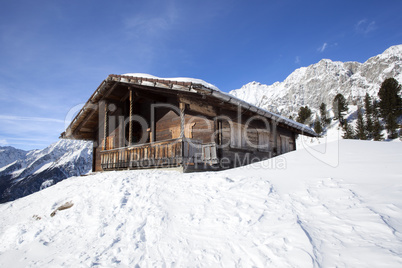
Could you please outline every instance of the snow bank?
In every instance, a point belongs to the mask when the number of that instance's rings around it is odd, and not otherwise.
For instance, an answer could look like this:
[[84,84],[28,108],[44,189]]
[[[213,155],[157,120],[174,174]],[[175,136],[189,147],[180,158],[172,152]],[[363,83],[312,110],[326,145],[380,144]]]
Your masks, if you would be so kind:
[[[0,267],[47,267],[51,266],[86,267],[162,267],[238,267],[397,267],[402,265],[402,178],[400,171],[400,161],[402,154],[402,143],[390,143],[341,140],[337,143],[326,144],[328,152],[338,152],[340,161],[335,169],[309,154],[307,150],[300,150],[260,163],[222,172],[213,172],[182,174],[172,171],[138,171],[106,172],[83,177],[74,177],[19,200],[0,205]],[[70,200],[74,205],[70,208],[59,212],[52,218],[50,213]]]

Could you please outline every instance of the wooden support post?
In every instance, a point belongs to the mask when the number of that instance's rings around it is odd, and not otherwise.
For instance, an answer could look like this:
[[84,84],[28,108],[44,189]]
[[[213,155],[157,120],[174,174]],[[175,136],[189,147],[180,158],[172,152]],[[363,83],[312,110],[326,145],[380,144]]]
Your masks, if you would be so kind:
[[274,156],[278,155],[278,151],[277,136],[277,121],[273,120],[272,121],[273,137],[273,152]]
[[104,139],[103,149],[106,150],[107,150],[107,145],[108,129],[108,103],[106,102],[103,104],[105,105],[104,108]]
[[153,106],[153,111],[151,111],[150,129],[150,143],[155,142],[155,113],[155,109]]
[[[218,117],[214,117],[214,135],[215,133],[214,141],[217,145],[221,145],[222,141],[222,122],[220,118]],[[219,107],[216,112],[220,115],[221,114],[221,110]]]
[[180,138],[183,139],[184,137],[185,120],[185,103],[180,102],[179,106],[180,110]]
[[129,146],[131,146],[133,142],[133,121],[132,123],[133,115],[133,100],[134,96],[133,95],[133,88],[131,87],[129,87],[129,103],[130,101],[129,110]]
[[[121,115],[118,116],[119,132],[119,147],[125,147],[125,134],[124,121],[124,117],[125,116]],[[121,114],[121,111],[119,111],[120,113]]]

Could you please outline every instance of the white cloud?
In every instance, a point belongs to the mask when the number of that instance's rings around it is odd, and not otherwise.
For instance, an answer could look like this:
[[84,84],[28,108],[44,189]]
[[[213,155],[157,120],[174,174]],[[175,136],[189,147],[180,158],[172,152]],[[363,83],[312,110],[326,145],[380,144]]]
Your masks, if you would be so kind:
[[318,51],[322,53],[323,52],[324,52],[328,45],[326,42],[322,45],[322,46],[318,48]]
[[295,64],[300,64],[301,62],[300,57],[298,56],[296,56],[295,60]]
[[8,143],[6,139],[0,139],[0,146],[4,146],[9,144]]
[[367,34],[377,29],[376,22],[374,21],[370,21],[366,19],[363,19],[361,20],[355,24],[355,31],[360,34]]

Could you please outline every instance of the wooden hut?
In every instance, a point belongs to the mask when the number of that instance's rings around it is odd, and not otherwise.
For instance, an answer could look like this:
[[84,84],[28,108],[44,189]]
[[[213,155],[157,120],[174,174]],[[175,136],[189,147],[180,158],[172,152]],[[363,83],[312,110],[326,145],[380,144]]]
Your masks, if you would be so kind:
[[186,171],[209,170],[218,170],[236,167],[270,158],[296,149],[295,140],[298,134],[314,137],[316,133],[309,128],[293,121],[262,109],[220,91],[211,85],[200,80],[176,79],[161,79],[146,75],[132,74],[130,75],[110,75],[103,81],[69,125],[65,132],[61,133],[61,138],[87,140],[93,141],[93,171],[151,168],[175,167]]

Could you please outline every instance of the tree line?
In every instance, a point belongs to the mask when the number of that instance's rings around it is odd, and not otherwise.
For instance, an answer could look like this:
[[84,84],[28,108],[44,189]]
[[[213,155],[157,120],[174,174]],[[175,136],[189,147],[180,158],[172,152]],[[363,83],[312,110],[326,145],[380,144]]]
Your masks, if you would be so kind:
[[[402,114],[402,99],[400,95],[401,86],[395,78],[387,78],[381,85],[378,95],[378,99],[371,97],[367,92],[364,98],[363,104],[358,104],[357,111],[357,121],[354,128],[344,117],[348,112],[348,103],[344,96],[340,93],[336,95],[332,103],[332,108],[334,115],[332,119],[329,117],[326,104],[322,103],[319,108],[319,115],[316,115],[315,120],[310,125],[317,134],[321,135],[333,120],[338,120],[343,130],[343,139],[377,140],[376,141],[385,139],[382,133],[385,125],[388,139],[394,139],[402,135],[402,129],[398,132],[400,125],[398,125],[398,119]],[[307,106],[299,108],[298,116],[295,120],[303,124],[308,124],[312,114],[311,109]]]

